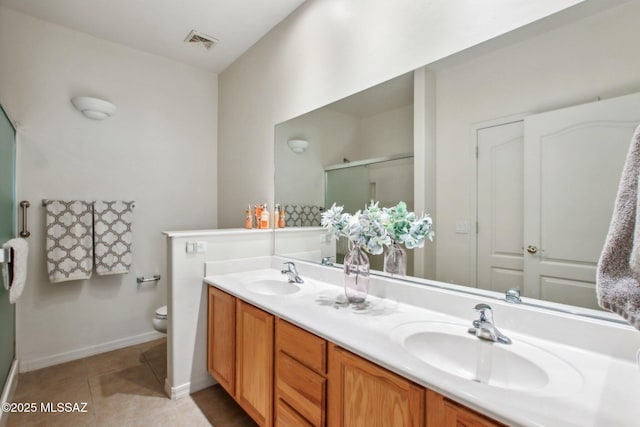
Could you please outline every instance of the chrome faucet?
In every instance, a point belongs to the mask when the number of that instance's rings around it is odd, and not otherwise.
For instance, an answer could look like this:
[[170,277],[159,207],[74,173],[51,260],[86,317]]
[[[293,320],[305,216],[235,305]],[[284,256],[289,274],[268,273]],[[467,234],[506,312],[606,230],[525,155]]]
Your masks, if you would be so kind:
[[508,289],[505,293],[505,301],[511,303],[522,303],[522,302],[520,294],[520,290],[516,288],[511,288],[513,289]]
[[332,256],[326,256],[328,257],[323,257],[321,261],[321,265],[333,266],[333,262],[330,260],[334,257]]
[[287,269],[282,270],[281,272],[282,274],[286,274],[288,277],[288,281],[291,283],[304,283],[304,281],[299,275],[297,271],[296,267],[294,263],[289,261],[282,264],[287,266]]
[[473,327],[468,330],[469,333],[481,339],[506,344],[511,344],[511,340],[499,331],[493,322],[493,316],[491,307],[486,304],[478,304],[473,308],[479,312],[480,320],[473,320]]

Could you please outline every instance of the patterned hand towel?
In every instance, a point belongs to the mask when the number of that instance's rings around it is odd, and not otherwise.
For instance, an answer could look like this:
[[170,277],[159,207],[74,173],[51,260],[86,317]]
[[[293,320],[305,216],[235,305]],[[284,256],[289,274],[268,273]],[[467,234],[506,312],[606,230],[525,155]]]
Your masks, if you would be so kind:
[[599,305],[620,315],[634,327],[640,330],[640,202],[638,181],[640,177],[640,125],[634,132],[618,190],[612,219],[603,250],[598,263],[596,282],[596,290]]
[[132,260],[132,211],[134,202],[118,201],[95,201],[94,206],[94,256],[97,275],[121,274],[128,273]]
[[92,273],[92,251],[93,247],[92,236],[92,207],[90,203],[81,201],[49,201],[46,205],[46,246],[48,279],[53,283],[90,278]]

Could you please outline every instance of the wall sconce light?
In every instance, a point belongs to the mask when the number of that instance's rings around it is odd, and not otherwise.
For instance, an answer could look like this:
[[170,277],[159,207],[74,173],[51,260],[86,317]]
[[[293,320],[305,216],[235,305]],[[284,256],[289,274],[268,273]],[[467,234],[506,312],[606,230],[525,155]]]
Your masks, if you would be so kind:
[[116,110],[116,106],[110,102],[100,99],[92,97],[85,97],[84,96],[71,98],[71,102],[75,108],[83,114],[87,118],[95,120],[103,120],[114,114]]
[[308,148],[309,142],[305,140],[299,139],[291,139],[287,141],[287,143],[289,147],[294,153],[298,154],[302,153]]

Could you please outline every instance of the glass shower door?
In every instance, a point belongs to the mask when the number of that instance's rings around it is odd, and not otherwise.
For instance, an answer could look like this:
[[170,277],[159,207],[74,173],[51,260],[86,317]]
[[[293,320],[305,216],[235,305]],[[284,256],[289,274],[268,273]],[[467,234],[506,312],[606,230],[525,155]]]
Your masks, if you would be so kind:
[[[16,213],[15,192],[15,162],[16,156],[15,131],[4,110],[0,107],[0,245],[15,236],[15,217]],[[15,326],[14,305],[9,303],[9,292],[5,290],[4,283],[0,287],[0,391],[4,388],[14,357]],[[2,282],[2,275],[0,275],[0,282]]]

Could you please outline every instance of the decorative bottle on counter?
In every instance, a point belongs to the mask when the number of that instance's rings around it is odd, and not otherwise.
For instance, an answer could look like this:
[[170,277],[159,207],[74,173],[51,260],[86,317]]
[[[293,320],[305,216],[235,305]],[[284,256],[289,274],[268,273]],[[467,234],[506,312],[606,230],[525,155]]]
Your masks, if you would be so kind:
[[269,213],[266,202],[263,206],[261,214],[260,228],[263,229],[268,229],[269,227],[270,217]]
[[278,204],[276,204],[274,209],[274,213],[273,222],[275,228],[280,228],[280,205]]
[[245,228],[248,229],[252,229],[253,227],[253,219],[251,205],[249,205],[245,213]]
[[280,209],[279,213],[278,222],[278,227],[281,228],[285,228],[286,224],[285,217],[285,211],[283,206],[280,206],[279,209]]
[[344,261],[344,283],[345,293],[347,300],[350,304],[360,304],[364,303],[368,294],[368,290],[370,278],[370,263],[367,254],[363,251],[359,245],[354,245],[345,256]]
[[256,205],[255,205],[254,209],[255,221],[255,227],[258,229],[262,228],[261,227],[261,221],[262,205],[258,205],[260,204]]

